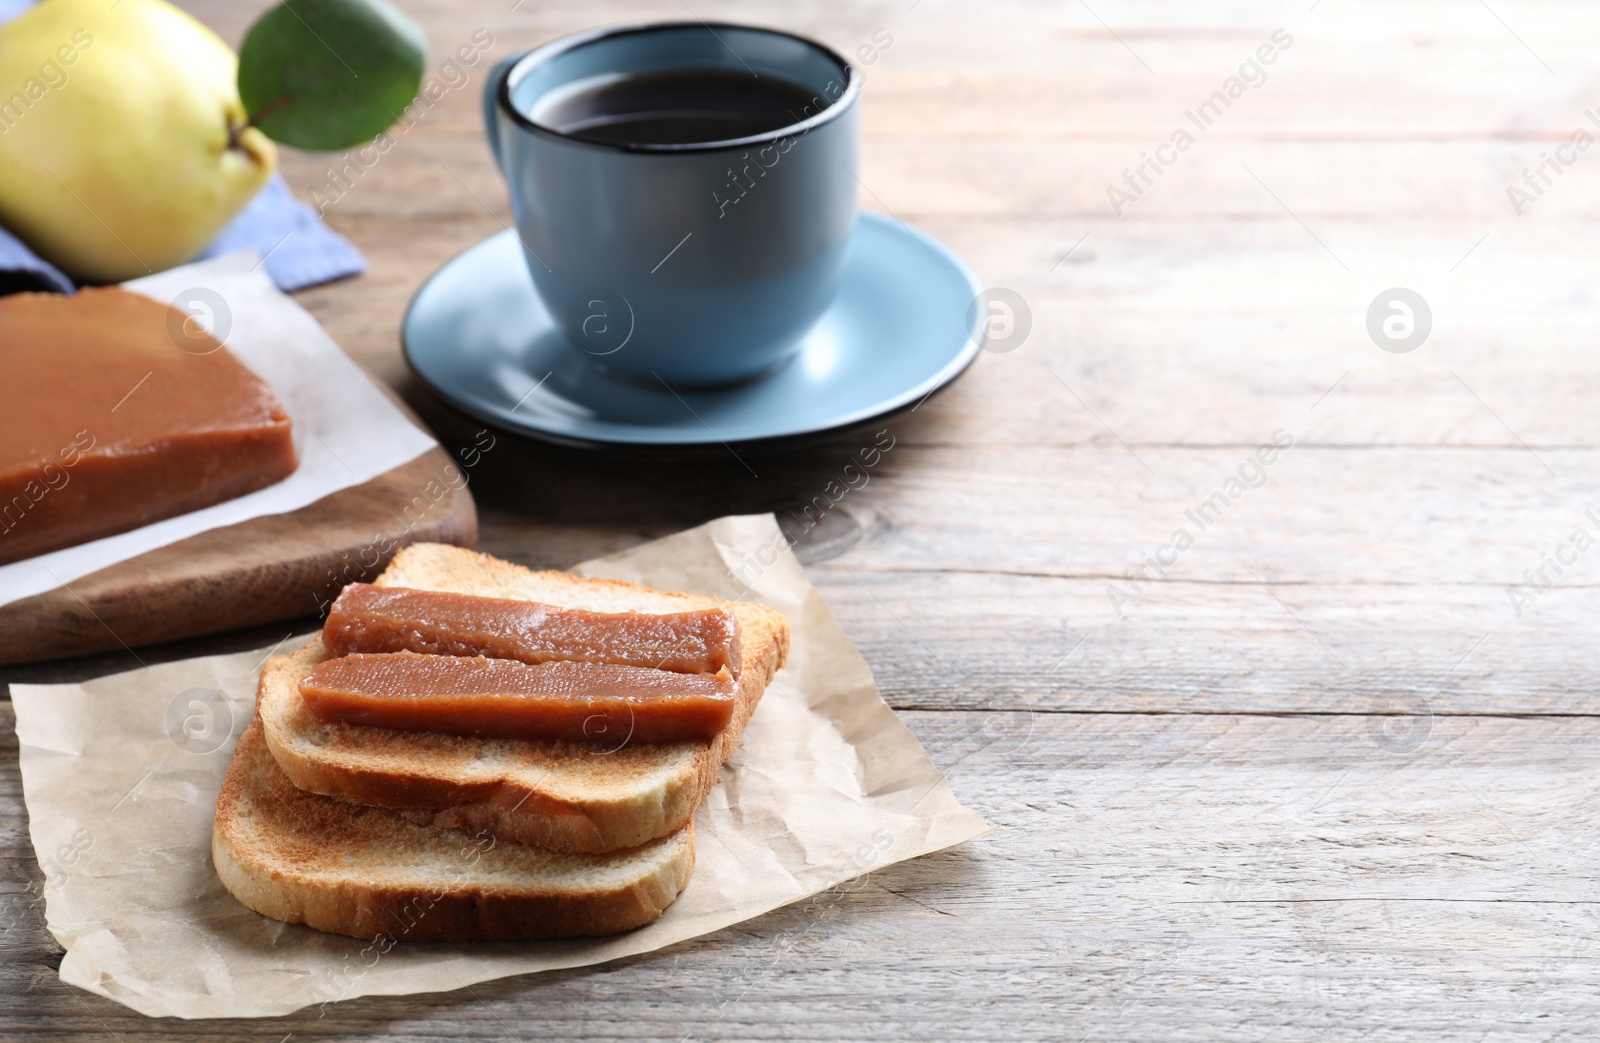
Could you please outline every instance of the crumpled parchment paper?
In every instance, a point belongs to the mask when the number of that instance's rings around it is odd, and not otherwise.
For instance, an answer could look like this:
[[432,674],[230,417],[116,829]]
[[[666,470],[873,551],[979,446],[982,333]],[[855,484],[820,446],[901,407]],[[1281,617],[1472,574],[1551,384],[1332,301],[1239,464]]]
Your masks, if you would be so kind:
[[737,750],[696,820],[697,863],[689,888],[657,922],[607,939],[526,943],[377,945],[273,921],[248,910],[223,889],[213,870],[209,844],[214,805],[234,741],[250,719],[259,667],[270,651],[191,659],[71,685],[12,685],[30,835],[44,872],[47,927],[66,950],[61,979],[151,1015],[191,1018],[268,1016],[357,996],[444,991],[503,976],[591,964],[650,951],[749,919],[883,866],[960,843],[987,831],[979,816],[959,803],[918,742],[881,698],[866,665],[804,574],[772,516],[730,517],[575,568],[579,574],[629,580],[659,588],[762,601],[786,613],[793,631],[792,656],[768,689]]

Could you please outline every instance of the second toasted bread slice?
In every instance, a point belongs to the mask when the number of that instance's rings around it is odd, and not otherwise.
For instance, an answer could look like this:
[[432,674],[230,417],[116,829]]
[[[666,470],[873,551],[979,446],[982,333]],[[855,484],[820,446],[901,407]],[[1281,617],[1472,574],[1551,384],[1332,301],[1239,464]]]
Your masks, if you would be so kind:
[[376,584],[520,599],[599,612],[674,612],[725,606],[739,617],[742,665],[731,724],[713,740],[609,749],[606,745],[471,738],[324,722],[311,715],[298,691],[298,682],[332,654],[316,638],[297,652],[270,660],[262,671],[257,709],[271,755],[295,786],[318,793],[404,811],[413,821],[499,837],[558,851],[600,853],[631,847],[671,834],[688,823],[716,780],[719,767],[731,753],[767,685],[787,656],[790,630],[781,613],[760,605],[657,591],[618,581],[581,579],[561,572],[536,572],[488,556],[439,544],[416,544],[400,552]]
[[359,938],[416,941],[496,941],[616,934],[655,920],[687,886],[694,863],[693,825],[638,848],[597,855],[558,853],[408,822],[394,812],[308,793],[291,785],[266,750],[257,721],[242,735],[224,781],[213,826],[213,863],[225,887],[246,906],[273,918]]

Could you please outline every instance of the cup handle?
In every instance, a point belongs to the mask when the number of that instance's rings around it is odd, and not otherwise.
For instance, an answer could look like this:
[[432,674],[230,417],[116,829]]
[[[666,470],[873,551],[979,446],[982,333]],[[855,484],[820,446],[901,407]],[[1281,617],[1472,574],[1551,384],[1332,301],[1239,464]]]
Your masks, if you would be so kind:
[[485,82],[481,100],[485,131],[497,168],[504,174],[504,166],[498,121],[499,100],[503,83],[512,66],[529,52],[524,51],[502,59],[491,68]]

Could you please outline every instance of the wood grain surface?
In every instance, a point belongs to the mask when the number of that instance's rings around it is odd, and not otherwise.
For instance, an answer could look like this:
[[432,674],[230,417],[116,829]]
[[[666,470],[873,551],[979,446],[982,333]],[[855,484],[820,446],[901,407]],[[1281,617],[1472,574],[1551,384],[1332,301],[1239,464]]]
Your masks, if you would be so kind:
[[[1575,550],[1577,529],[1600,538],[1600,313],[1600,148],[1576,152],[1518,212],[1506,189],[1594,123],[1600,7],[1571,0],[1441,5],[1412,0],[867,2],[397,0],[427,27],[444,96],[376,163],[337,183],[334,157],[285,154],[287,179],[367,254],[367,275],[297,295],[344,347],[417,410],[453,452],[472,445],[477,426],[431,398],[405,370],[396,335],[406,300],[436,266],[509,222],[506,195],[480,138],[477,94],[487,62],[577,29],[631,20],[704,18],[770,24],[816,36],[865,64],[862,205],[917,225],[957,249],[987,284],[1017,290],[1031,309],[1032,334],[888,428],[895,446],[846,494],[838,483],[874,431],[788,456],[675,464],[608,459],[502,438],[472,473],[484,550],[533,566],[560,567],[730,513],[774,511],[882,686],[962,797],[1001,828],[962,848],[889,869],[803,904],[639,960],[414,997],[360,1000],[269,1022],[159,1023],[58,983],[59,950],[44,930],[13,754],[0,752],[0,1036],[51,1039],[745,1040],[1589,1040],[1599,1034],[1600,718],[1600,543]],[[1173,162],[1132,175],[1281,28],[1293,40]],[[1430,305],[1432,333],[1417,351],[1389,353],[1368,334],[1368,307],[1391,287],[1414,289]],[[138,665],[122,652],[0,671],[7,681],[61,681]],[[283,632],[264,628],[139,651],[144,662],[272,644]],[[236,42],[265,1],[185,0],[202,19]],[[480,28],[495,44],[472,68],[442,64]],[[1141,191],[1118,212],[1108,193],[1128,171]],[[1293,441],[1258,472],[1249,460],[1276,437]],[[1188,517],[1238,482],[1202,528]],[[860,57],[880,29],[892,44]]]

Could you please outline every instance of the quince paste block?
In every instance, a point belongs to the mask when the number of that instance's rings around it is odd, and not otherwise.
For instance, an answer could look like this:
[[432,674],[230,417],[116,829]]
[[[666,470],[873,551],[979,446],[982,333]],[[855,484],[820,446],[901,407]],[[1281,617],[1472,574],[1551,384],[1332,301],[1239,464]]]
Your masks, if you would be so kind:
[[117,288],[85,289],[73,296],[29,293],[0,297],[0,564],[118,533],[235,498],[278,482],[294,471],[297,463],[289,414],[268,387],[186,315],[155,301]]

